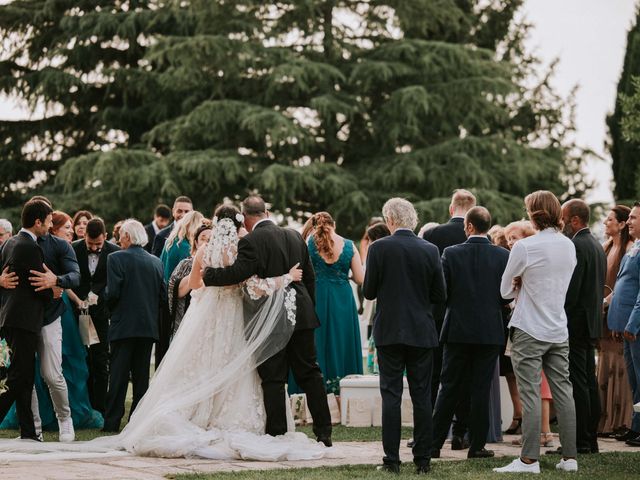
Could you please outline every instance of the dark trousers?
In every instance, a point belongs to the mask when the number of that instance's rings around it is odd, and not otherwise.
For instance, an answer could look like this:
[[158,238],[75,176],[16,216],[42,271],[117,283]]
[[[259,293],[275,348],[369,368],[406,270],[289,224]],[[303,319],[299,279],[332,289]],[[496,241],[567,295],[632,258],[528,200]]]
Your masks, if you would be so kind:
[[5,339],[10,350],[10,364],[7,370],[6,391],[0,395],[0,423],[4,419],[14,402],[21,432],[21,438],[34,438],[36,434],[31,407],[31,401],[35,372],[35,359],[37,348],[38,334],[14,327],[4,327],[0,332],[0,336]]
[[433,416],[434,430],[432,448],[440,450],[446,439],[454,412],[461,392],[466,391],[470,392],[470,413],[469,417],[470,451],[475,452],[485,447],[489,425],[489,408],[491,383],[501,348],[496,345],[482,345],[449,343],[444,346],[443,367],[441,375],[441,382],[442,386],[438,395]]
[[320,438],[330,438],[332,429],[330,412],[328,407],[326,390],[323,376],[316,359],[315,337],[313,329],[305,329],[294,332],[289,342],[285,348],[261,364],[258,368],[258,372],[262,381],[264,403],[267,417],[266,426],[266,433],[273,436],[281,435],[287,432],[285,396],[285,387],[290,367],[297,384],[306,394],[308,407],[313,419],[313,430],[315,435]]
[[129,378],[131,376],[133,391],[133,399],[129,417],[130,417],[142,397],[148,389],[151,352],[154,340],[150,338],[127,338],[111,342],[110,374],[109,389],[107,396],[106,409],[104,423],[104,430],[111,431],[118,431],[125,412],[125,402]]
[[596,375],[595,358],[595,350],[590,340],[569,339],[569,372],[570,380],[573,386],[573,396],[575,403],[577,429],[576,434],[576,444],[578,449],[589,449],[594,450],[598,449],[597,440],[597,429],[601,411]]
[[430,452],[432,436],[431,378],[433,366],[433,349],[416,347],[404,345],[385,345],[377,348],[379,370],[380,374],[380,388],[382,399],[382,440],[384,452],[383,463],[390,465],[396,465],[400,463],[399,450],[401,438],[401,409],[404,372],[406,372],[410,395],[413,405],[414,439],[413,454],[415,464],[419,466],[425,466],[430,464]]
[[[459,397],[455,400],[455,417],[452,421],[452,435],[462,437],[466,435],[468,428],[470,404],[470,390],[467,385],[460,390]],[[434,349],[433,371],[431,385],[431,398],[432,408],[435,408],[436,401],[440,387],[441,381],[441,375],[443,360],[443,345],[440,345]]]
[[109,377],[109,367],[108,369],[109,357],[108,328],[108,317],[98,315],[90,312],[100,342],[90,346],[87,359],[89,372],[88,385],[89,396],[92,407],[104,415],[106,406],[106,400]]

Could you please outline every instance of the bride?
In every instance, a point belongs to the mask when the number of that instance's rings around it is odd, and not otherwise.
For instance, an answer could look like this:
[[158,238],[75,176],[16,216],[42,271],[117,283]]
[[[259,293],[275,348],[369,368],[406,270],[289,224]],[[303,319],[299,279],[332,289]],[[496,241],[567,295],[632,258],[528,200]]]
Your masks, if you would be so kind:
[[260,382],[256,367],[286,345],[295,327],[295,293],[288,284],[301,279],[302,272],[296,264],[286,275],[272,279],[251,278],[242,285],[227,287],[203,287],[201,273],[205,266],[220,267],[232,265],[237,255],[238,233],[242,226],[242,215],[235,207],[224,205],[215,211],[212,236],[208,244],[196,254],[189,282],[193,288],[191,304],[147,392],[133,413],[129,422],[119,435],[69,444],[24,442],[17,440],[0,441],[0,450],[3,458],[23,459],[48,457],[63,458],[100,453],[129,452],[137,455],[167,457],[199,457],[213,459],[247,459],[269,461],[316,459],[328,455],[331,450],[300,433],[293,433],[293,421],[290,417],[288,433],[277,438],[265,434],[265,413]]

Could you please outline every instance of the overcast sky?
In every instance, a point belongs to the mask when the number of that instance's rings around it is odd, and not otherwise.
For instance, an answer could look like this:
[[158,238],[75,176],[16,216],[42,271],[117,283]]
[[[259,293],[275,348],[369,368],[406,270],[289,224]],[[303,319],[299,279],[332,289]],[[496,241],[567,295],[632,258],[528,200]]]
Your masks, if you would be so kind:
[[[528,46],[533,49],[548,63],[558,56],[560,62],[553,82],[557,89],[565,94],[569,93],[574,86],[578,85],[576,118],[578,143],[595,151],[605,157],[606,161],[595,162],[587,165],[588,174],[598,182],[589,200],[612,202],[610,158],[604,148],[607,131],[605,121],[606,114],[612,111],[626,45],[626,34],[635,19],[636,0],[526,0],[522,14],[535,26],[528,41]],[[30,115],[28,111],[21,110],[9,99],[0,97],[0,119],[14,119]],[[1,5],[7,0],[0,0]]]

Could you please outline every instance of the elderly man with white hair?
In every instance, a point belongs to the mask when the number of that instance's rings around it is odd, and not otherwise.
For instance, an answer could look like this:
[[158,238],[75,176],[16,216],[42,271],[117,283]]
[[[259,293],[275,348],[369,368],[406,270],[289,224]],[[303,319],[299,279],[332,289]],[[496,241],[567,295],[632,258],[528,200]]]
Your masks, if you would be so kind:
[[433,363],[433,350],[438,344],[438,337],[432,311],[432,304],[446,302],[446,293],[442,266],[438,247],[413,234],[418,222],[417,214],[412,204],[405,199],[393,198],[385,203],[382,211],[384,219],[392,235],[378,240],[369,247],[366,272],[363,288],[365,298],[372,300],[377,299],[377,310],[374,318],[373,337],[377,348],[382,402],[382,439],[384,451],[382,470],[399,473],[399,448],[401,436],[401,406],[403,387],[403,375],[406,370],[413,405],[414,423],[414,438],[413,455],[418,474],[427,473],[430,469],[432,433],[431,378]]
[[7,240],[12,237],[12,225],[8,220],[3,218],[4,219],[0,219],[0,246]]
[[123,250],[110,254],[107,258],[107,278],[106,297],[111,313],[111,319],[108,336],[111,349],[109,391],[108,389],[103,431],[118,432],[125,409],[125,401],[129,379],[131,375],[133,391],[131,414],[146,391],[149,383],[149,368],[153,343],[159,339],[159,319],[162,303],[166,301],[166,289],[161,261],[143,248],[148,242],[147,234],[142,224],[138,220],[128,219],[122,225],[120,231],[120,245]]

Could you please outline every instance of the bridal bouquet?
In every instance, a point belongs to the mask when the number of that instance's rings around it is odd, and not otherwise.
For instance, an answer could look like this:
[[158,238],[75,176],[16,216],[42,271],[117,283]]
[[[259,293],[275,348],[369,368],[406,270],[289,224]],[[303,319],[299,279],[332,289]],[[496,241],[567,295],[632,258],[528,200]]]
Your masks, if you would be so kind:
[[[0,339],[0,371],[5,370],[9,363],[9,357],[10,351],[5,339]],[[7,390],[5,384],[6,379],[0,377],[0,394]]]

